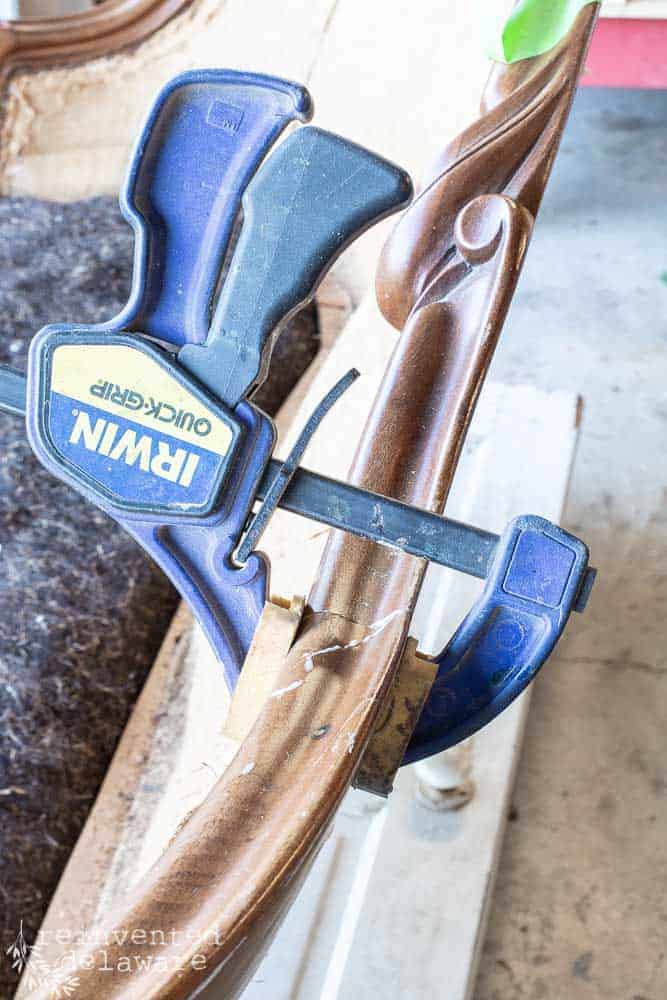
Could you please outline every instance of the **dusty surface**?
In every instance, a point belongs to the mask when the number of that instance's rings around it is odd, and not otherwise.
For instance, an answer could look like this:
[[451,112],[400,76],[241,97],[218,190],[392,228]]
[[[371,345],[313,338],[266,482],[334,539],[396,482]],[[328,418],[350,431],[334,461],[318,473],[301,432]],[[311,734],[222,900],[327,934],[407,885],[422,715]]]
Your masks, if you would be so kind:
[[[29,450],[21,420],[3,417],[0,457],[0,719],[0,912],[3,952],[23,921],[27,937],[33,935],[82,824],[128,712],[154,656],[177,601],[165,578],[151,567],[133,542],[108,520],[43,471]],[[86,205],[56,206],[9,200],[0,201],[0,360],[24,368],[27,343],[40,327],[52,319],[98,321],[115,312],[127,296],[132,239],[110,200],[97,200]],[[5,954],[0,967],[0,996],[8,996],[13,980]]]
[[[105,517],[43,471],[29,451],[21,420],[4,416],[0,454],[0,828],[0,997],[9,996],[15,983],[4,951],[23,923],[27,939],[32,940],[58,878],[89,809],[133,701],[156,654],[178,597],[131,539]],[[0,361],[24,368],[28,341],[47,320],[93,322],[111,317],[127,299],[132,251],[131,233],[111,198],[62,206],[18,199],[0,200]],[[316,347],[314,309],[296,318],[277,344],[275,374],[257,396],[261,405],[272,413],[312,358]]]
[[582,91],[549,188],[505,338],[491,376],[497,379],[579,389],[587,402],[565,525],[588,540],[601,574],[588,611],[570,629],[555,658],[537,681],[475,1000],[662,1000],[667,994],[667,592],[665,568],[667,553],[667,254],[665,208],[667,201],[667,96],[660,92]]

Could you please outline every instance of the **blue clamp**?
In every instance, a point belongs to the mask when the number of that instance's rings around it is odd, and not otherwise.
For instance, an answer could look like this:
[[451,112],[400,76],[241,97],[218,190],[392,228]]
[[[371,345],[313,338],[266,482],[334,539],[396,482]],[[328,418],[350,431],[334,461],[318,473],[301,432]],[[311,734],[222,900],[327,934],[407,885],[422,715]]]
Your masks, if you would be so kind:
[[32,448],[46,467],[116,519],[158,563],[191,606],[221,662],[230,688],[234,688],[269,590],[269,561],[254,551],[241,567],[233,558],[275,444],[275,427],[249,399],[267,373],[273,341],[282,323],[313,296],[319,282],[342,250],[367,228],[408,202],[413,189],[407,173],[382,157],[331,133],[304,124],[273,149],[287,124],[307,121],[313,108],[306,88],[277,78],[225,70],[186,72],[159,93],[135,148],[120,203],[135,232],[134,276],[130,299],[120,315],[97,326],[55,325],[43,329],[31,344],[27,398],[27,429]]
[[595,571],[589,568],[589,551],[583,542],[549,521],[535,516],[521,516],[510,522],[500,539],[482,593],[441,654],[434,658],[438,664],[436,677],[402,763],[412,763],[448,748],[473,734],[502,712],[531,682],[554,648],[573,610],[582,610],[594,581]]
[[[276,78],[223,70],[189,72],[171,82],[158,96],[136,147],[121,198],[122,209],[135,230],[135,271],[130,299],[120,315],[97,326],[57,325],[44,328],[30,346],[25,422],[32,448],[45,466],[117,520],[159,564],[191,606],[223,668],[230,688],[234,688],[269,592],[269,562],[255,547],[271,512],[279,504],[327,524],[487,578],[484,591],[439,658],[437,676],[405,756],[406,764],[453,745],[491,720],[526,687],[553,648],[572,610],[581,610],[592,581],[585,544],[545,520],[527,517],[513,521],[501,538],[297,468],[303,449],[323,414],[355,375],[351,372],[320,405],[285,464],[272,460],[276,428],[252,402],[252,393],[266,376],[276,331],[311,295],[337,256],[357,235],[410,200],[411,183],[404,171],[362,147],[304,124],[276,143],[287,124],[308,120],[312,105],[306,89]],[[17,413],[23,404],[17,374],[0,370],[0,407]],[[255,503],[264,503],[248,528]]]

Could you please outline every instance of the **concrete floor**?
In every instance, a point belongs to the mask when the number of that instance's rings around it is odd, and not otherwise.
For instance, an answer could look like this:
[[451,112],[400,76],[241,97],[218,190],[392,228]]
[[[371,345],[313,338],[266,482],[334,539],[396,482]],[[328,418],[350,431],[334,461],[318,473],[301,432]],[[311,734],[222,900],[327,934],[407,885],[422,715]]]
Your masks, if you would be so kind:
[[587,90],[580,93],[546,197],[518,293],[491,376],[497,380],[579,390],[585,399],[583,427],[565,524],[588,541],[600,575],[589,609],[572,626],[536,685],[475,1000],[665,1000],[667,990],[667,93]]

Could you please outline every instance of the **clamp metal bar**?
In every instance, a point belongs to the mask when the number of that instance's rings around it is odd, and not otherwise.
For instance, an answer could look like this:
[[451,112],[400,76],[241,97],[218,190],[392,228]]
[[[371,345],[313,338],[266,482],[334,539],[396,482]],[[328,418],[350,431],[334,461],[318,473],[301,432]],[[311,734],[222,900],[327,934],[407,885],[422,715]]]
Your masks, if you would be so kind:
[[[400,502],[300,467],[295,471],[278,505],[290,512],[395,548],[482,579],[486,577],[499,537],[494,534]],[[26,380],[22,372],[0,364],[0,411],[25,416]],[[270,459],[256,493],[256,500],[263,502],[272,492],[281,478],[283,463],[278,460]]]
[[[496,554],[499,538],[496,534],[299,467],[296,471],[289,469],[290,481],[277,503],[281,508],[298,515],[470,575],[485,580]],[[25,415],[26,380],[22,372],[0,364],[0,410],[17,415]],[[284,462],[270,458],[253,499],[262,503],[276,492],[284,479]],[[594,570],[585,576],[574,610],[583,612],[594,578]],[[247,533],[241,544],[246,549]]]
[[[279,506],[290,512],[360,536],[482,579],[486,577],[499,537],[495,534],[371,492],[299,467],[279,501]],[[0,410],[17,415],[25,415],[26,380],[22,372],[0,364]],[[283,465],[279,460],[270,459],[256,493],[256,500],[264,501],[280,478]]]
[[[299,467],[278,505],[285,510],[436,563],[484,580],[494,556],[499,537],[495,534],[307,470]],[[282,462],[271,459],[258,488],[256,498],[262,501],[280,474]]]
[[0,410],[15,415],[24,416],[26,411],[26,379],[22,372],[16,370],[6,365],[0,364]]

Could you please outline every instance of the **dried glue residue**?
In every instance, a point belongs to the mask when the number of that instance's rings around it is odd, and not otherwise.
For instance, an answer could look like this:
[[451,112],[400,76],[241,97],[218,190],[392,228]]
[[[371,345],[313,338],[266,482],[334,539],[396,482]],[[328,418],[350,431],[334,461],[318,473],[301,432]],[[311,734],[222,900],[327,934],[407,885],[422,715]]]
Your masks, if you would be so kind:
[[271,698],[278,698],[298,688],[303,684],[303,680],[296,680],[289,685],[283,688],[275,690],[271,695]]
[[361,639],[355,639],[343,645],[337,644],[318,650],[308,652],[303,654],[304,666],[305,672],[308,673],[312,671],[314,667],[314,661],[316,657],[323,656],[335,652],[358,648],[376,638],[397,616],[407,613],[408,609],[404,608],[399,608],[383,618],[371,624],[369,634]]

